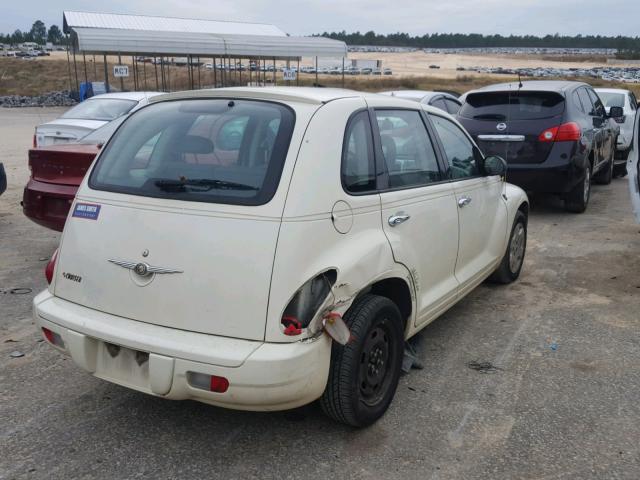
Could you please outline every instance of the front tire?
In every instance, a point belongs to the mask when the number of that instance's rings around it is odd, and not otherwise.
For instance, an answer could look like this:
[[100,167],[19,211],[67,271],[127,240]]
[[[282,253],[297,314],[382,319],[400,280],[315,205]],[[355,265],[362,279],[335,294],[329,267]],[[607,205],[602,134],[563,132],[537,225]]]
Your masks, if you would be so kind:
[[565,209],[570,212],[577,213],[583,213],[586,209],[590,198],[591,186],[591,168],[589,163],[585,169],[583,180],[576,185],[565,197]]
[[325,414],[337,421],[356,427],[365,427],[375,422],[385,413],[395,394],[399,380],[404,349],[404,333],[402,317],[398,308],[390,299],[376,295],[366,294],[355,301],[344,316],[344,320],[350,328],[353,340],[343,346],[333,342],[331,358],[331,366],[326,388],[320,400],[320,404]]
[[526,250],[527,230],[527,219],[522,211],[518,211],[515,216],[506,252],[497,270],[491,275],[490,280],[497,283],[506,284],[511,283],[519,277],[523,264]]

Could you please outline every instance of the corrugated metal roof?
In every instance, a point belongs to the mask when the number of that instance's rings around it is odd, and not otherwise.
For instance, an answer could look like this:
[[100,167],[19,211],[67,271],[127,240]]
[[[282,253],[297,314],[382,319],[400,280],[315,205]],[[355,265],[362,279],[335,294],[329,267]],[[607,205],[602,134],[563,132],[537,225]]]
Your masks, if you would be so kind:
[[343,57],[347,55],[346,43],[340,41],[319,37],[284,37],[249,35],[220,35],[207,33],[177,32],[167,35],[165,31],[145,31],[99,28],[85,28],[73,27],[74,31],[77,35],[77,47],[79,51],[95,53],[110,53],[137,54],[153,56],[228,56],[244,58],[254,57],[281,58],[304,57]]
[[347,51],[345,42],[319,37],[290,37],[273,25],[264,24],[200,20],[147,16],[92,13],[82,12],[64,12],[64,26],[65,32],[77,34],[76,47],[79,51],[95,53],[112,53],[152,55],[157,56],[178,56],[182,55],[215,56],[286,58],[310,56],[327,57],[346,57]]
[[89,28],[122,29],[126,30],[205,33],[225,35],[229,34],[236,35],[287,36],[285,32],[273,25],[267,24],[195,19],[172,18],[168,17],[118,14],[65,11],[63,15],[63,22],[65,33],[70,33],[70,29],[75,29],[76,27]]

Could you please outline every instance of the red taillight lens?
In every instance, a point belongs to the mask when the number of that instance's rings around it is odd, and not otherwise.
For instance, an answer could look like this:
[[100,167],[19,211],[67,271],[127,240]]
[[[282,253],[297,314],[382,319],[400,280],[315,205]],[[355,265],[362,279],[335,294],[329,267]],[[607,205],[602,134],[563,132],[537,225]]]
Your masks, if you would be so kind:
[[48,329],[43,327],[42,330],[45,337],[47,341],[51,342],[49,343],[54,343],[54,342],[53,332],[52,331]]
[[552,142],[555,140],[558,130],[559,127],[556,126],[548,129],[544,131],[539,135],[538,140],[541,142]]
[[574,141],[580,140],[582,133],[579,125],[574,122],[569,122],[564,124],[547,129],[540,134],[538,138],[539,142],[551,142]]
[[44,336],[48,342],[56,346],[65,349],[65,344],[61,337],[58,333],[54,332],[48,328],[42,327],[42,331]]
[[218,393],[222,393],[226,392],[229,386],[229,382],[226,378],[217,376],[211,376],[210,387],[210,391]]
[[296,336],[302,334],[302,326],[299,320],[294,317],[288,316],[282,316],[281,323],[284,327],[284,334],[288,336]]
[[56,249],[48,263],[45,269],[45,276],[48,283],[49,285],[52,282],[55,269],[55,265],[57,260],[58,250]]

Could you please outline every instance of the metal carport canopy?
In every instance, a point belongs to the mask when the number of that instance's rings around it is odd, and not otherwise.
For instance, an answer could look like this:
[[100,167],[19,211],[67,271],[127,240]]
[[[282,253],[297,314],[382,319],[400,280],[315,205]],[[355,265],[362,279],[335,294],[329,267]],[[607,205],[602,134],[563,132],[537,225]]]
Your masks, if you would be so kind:
[[307,37],[219,34],[196,32],[177,32],[107,28],[90,28],[70,27],[77,36],[77,49],[82,52],[91,53],[131,54],[152,56],[189,55],[209,57],[213,56],[282,58],[305,57],[346,57],[347,51],[345,42],[319,37]]

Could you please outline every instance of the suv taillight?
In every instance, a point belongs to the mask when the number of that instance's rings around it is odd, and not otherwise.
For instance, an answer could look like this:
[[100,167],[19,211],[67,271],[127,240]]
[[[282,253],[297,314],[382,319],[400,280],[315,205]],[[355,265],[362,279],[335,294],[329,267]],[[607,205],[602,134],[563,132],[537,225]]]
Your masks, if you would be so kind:
[[573,121],[547,129],[540,134],[538,138],[539,142],[551,142],[574,141],[580,140],[582,133],[579,125]]
[[56,263],[58,254],[58,249],[56,249],[48,263],[45,269],[45,276],[48,283],[49,285],[52,282]]

